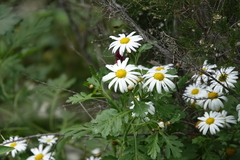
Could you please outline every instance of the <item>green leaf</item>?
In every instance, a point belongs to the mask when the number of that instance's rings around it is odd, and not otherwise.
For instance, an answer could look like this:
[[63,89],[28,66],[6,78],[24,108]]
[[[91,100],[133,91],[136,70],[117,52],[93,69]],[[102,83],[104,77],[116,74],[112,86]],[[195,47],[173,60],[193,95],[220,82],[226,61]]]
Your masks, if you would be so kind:
[[86,126],[80,125],[76,125],[71,127],[70,127],[61,131],[60,133],[65,134],[64,136],[65,138],[69,137],[73,137],[71,138],[74,139],[80,138],[85,135],[86,135],[92,131],[91,128],[90,128]]
[[201,146],[207,143],[212,142],[211,138],[208,138],[203,136],[199,136],[197,137],[193,139],[192,138],[192,143],[195,144],[199,144]]
[[184,145],[181,142],[176,140],[178,138],[175,136],[166,136],[165,134],[161,133],[160,133],[162,136],[166,144],[165,150],[165,154],[167,158],[170,158],[171,155],[173,155],[173,157],[180,158],[181,156],[181,152],[183,151],[178,147],[182,147]]
[[180,75],[179,78],[179,79],[177,83],[178,88],[183,88],[186,83],[189,79],[189,74],[185,74],[185,75],[181,77]]
[[61,74],[58,78],[54,79],[50,79],[46,82],[50,85],[55,86],[63,88],[68,88],[75,83],[76,79],[75,78],[69,79],[68,78],[66,74]]
[[17,72],[22,72],[24,69],[23,65],[21,64],[21,60],[15,55],[11,56],[6,58],[7,59],[1,60],[0,58],[0,67],[1,65],[0,74],[0,78],[4,79],[2,78],[13,75],[16,75]]
[[0,144],[0,155],[3,154],[4,154],[13,150],[14,150],[14,147],[1,146]]
[[138,51],[140,52],[138,53],[141,53],[152,48],[154,46],[152,45],[158,42],[154,42],[152,43],[148,43],[144,44],[140,47]]
[[87,78],[87,85],[84,85],[88,87],[90,84],[94,85],[94,88],[99,88],[101,84],[99,82],[96,78],[92,76],[92,77]]
[[144,103],[146,102],[135,100],[134,101],[134,105],[133,112],[135,113],[136,117],[141,117],[142,118],[146,117],[146,113],[148,112],[149,107],[150,106]]
[[151,156],[152,159],[156,159],[158,153],[160,153],[161,149],[160,151],[160,147],[158,141],[158,134],[153,134],[155,135],[150,135],[147,139],[146,141],[148,142],[148,146],[147,144],[148,149],[147,154]]
[[10,13],[12,9],[13,8],[7,7],[9,8],[5,8],[4,5],[0,5],[0,25],[1,23],[0,31],[0,35],[2,35],[6,33],[8,31],[12,30],[15,24],[16,25],[20,20],[20,18],[15,15],[16,14]]
[[135,156],[134,153],[128,153],[130,154],[125,154],[118,159],[120,160],[133,160]]
[[36,16],[31,16],[27,18],[23,20],[23,21],[20,25],[18,32],[16,32],[14,39],[14,47],[17,47],[24,44],[28,43],[33,39],[37,37],[41,34],[48,31],[51,28],[49,27],[52,21],[52,17],[44,18],[45,19],[40,19]]
[[207,151],[203,153],[202,158],[205,160],[215,160],[220,159],[220,156],[215,153],[210,151]]
[[168,118],[172,118],[173,113],[176,111],[176,106],[171,104],[167,104],[163,101],[160,101],[154,100],[154,102],[153,102],[155,105],[156,114],[160,116],[160,117],[164,117],[163,116]]
[[128,113],[131,111],[119,112],[115,109],[110,108],[103,111],[99,114],[97,115],[96,119],[92,120],[91,122],[93,125],[94,126],[93,131],[95,134],[101,133],[101,134],[105,139],[108,135],[112,134],[111,135],[115,136],[119,135],[122,131],[122,118],[123,120],[125,116],[128,116]]
[[105,156],[101,157],[101,160],[117,160],[117,158],[111,155],[107,155],[109,156]]
[[172,117],[173,118],[169,120],[172,124],[179,121],[179,120],[185,116],[185,113],[177,111],[176,111]]
[[82,92],[80,94],[76,94],[70,97],[69,98],[66,102],[74,104],[77,103],[92,99],[95,99],[95,97],[92,97],[92,94],[88,94],[88,96],[86,93]]

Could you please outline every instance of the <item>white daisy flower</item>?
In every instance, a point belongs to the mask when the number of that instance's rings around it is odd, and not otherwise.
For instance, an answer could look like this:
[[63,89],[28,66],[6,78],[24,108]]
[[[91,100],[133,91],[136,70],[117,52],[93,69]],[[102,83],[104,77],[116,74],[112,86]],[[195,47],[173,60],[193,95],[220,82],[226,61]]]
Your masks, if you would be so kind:
[[199,100],[206,95],[206,89],[205,91],[206,86],[203,84],[199,84],[193,83],[195,84],[191,84],[188,86],[186,88],[183,95],[183,99],[184,99],[191,104],[197,104],[201,106],[202,106],[202,100]]
[[152,72],[152,70],[147,73],[148,74],[143,75],[144,80],[146,81],[143,86],[143,88],[147,87],[148,85],[148,91],[152,92],[154,89],[155,86],[156,88],[158,93],[161,94],[162,92],[162,87],[164,91],[168,92],[170,91],[169,88],[173,90],[176,86],[175,85],[170,79],[174,78],[175,77],[179,77],[176,75],[166,74],[167,71],[166,70],[162,70],[157,72]]
[[85,160],[101,160],[101,157],[97,157],[91,156],[90,157]]
[[125,51],[125,50],[129,53],[131,53],[131,51],[137,52],[136,51],[135,47],[136,48],[137,48],[142,45],[138,43],[137,42],[143,39],[140,35],[134,35],[134,36],[132,35],[136,32],[132,32],[127,36],[124,35],[126,34],[119,34],[120,37],[110,36],[111,39],[116,40],[110,44],[109,49],[113,48],[112,53],[116,53],[116,52],[119,48],[119,52],[121,56],[123,56]]
[[173,68],[173,64],[169,64],[167,65],[155,66],[150,69],[149,72],[151,71],[155,72],[165,70],[172,69]]
[[236,121],[240,121],[240,105],[239,103],[236,107],[236,111],[238,112],[238,120]]
[[220,115],[221,116],[225,118],[225,121],[224,126],[228,127],[229,129],[231,127],[229,123],[234,124],[238,123],[237,122],[234,116],[233,115],[227,116],[227,111],[223,110],[221,110],[223,111],[219,113]]
[[43,136],[38,139],[39,142],[47,144],[51,146],[56,143],[56,141],[59,139],[53,135],[46,135],[48,136]]
[[211,113],[206,112],[204,113],[204,117],[198,117],[198,118],[201,122],[197,125],[201,133],[202,131],[203,135],[206,135],[207,131],[210,130],[211,135],[216,134],[216,131],[220,131],[219,127],[223,127],[224,122],[225,118],[220,116],[218,112],[212,111],[209,112]]
[[43,150],[43,144],[41,144],[40,143],[39,148],[35,148],[31,149],[31,151],[34,155],[26,159],[29,160],[52,160],[50,159],[54,160],[56,159],[52,157],[54,153],[53,152],[49,152],[51,147],[50,146],[46,146]]
[[214,75],[215,78],[216,76],[216,78],[221,84],[218,83],[218,82],[212,79],[211,82],[211,86],[215,87],[219,87],[221,90],[225,89],[223,90],[228,91],[221,85],[222,83],[225,87],[231,88],[235,88],[234,83],[237,83],[238,76],[236,75],[238,75],[238,71],[233,71],[235,67],[229,67],[227,68],[221,68],[221,69],[216,71]]
[[94,149],[90,152],[94,155],[99,155],[101,152],[100,148],[96,148]]
[[222,102],[223,100],[226,101],[228,100],[227,97],[223,96],[223,94],[219,87],[211,88],[213,87],[208,87],[206,88],[207,94],[202,98],[206,98],[203,103],[203,108],[206,110],[208,107],[210,110],[214,110],[218,111],[220,108],[224,108],[223,102]]
[[[21,138],[17,136],[13,137],[11,136],[9,139],[4,141],[3,143],[8,143],[3,146],[12,147],[15,149],[11,151],[10,150],[12,157],[16,157],[14,156],[18,153],[16,152],[21,152],[26,150],[27,147],[26,140],[17,141],[18,139],[22,139]],[[9,154],[9,152],[8,152],[5,154]]]
[[197,73],[192,76],[192,80],[193,79],[197,82],[195,83],[200,83],[204,82],[202,83],[207,83],[209,79],[209,77],[202,72],[201,71],[204,71],[211,74],[212,73],[214,73],[214,70],[213,69],[217,67],[216,64],[211,65],[207,63],[207,60],[205,60],[202,67],[200,72]]
[[122,92],[123,93],[128,91],[128,85],[133,86],[140,80],[138,76],[140,76],[140,73],[132,70],[137,70],[138,68],[134,65],[130,65],[132,64],[127,65],[129,58],[126,58],[122,63],[119,59],[116,64],[112,65],[106,65],[107,68],[113,72],[111,72],[109,73],[102,78],[102,81],[105,82],[109,80],[111,80],[111,81],[108,86],[109,90],[115,83],[114,90],[116,93],[118,88],[119,88],[120,92]]

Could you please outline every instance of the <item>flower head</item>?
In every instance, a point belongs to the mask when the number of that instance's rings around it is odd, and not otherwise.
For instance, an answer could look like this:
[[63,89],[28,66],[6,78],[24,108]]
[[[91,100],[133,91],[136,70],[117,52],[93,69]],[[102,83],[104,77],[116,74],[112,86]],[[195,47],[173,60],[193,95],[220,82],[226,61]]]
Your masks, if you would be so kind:
[[224,126],[225,126],[229,128],[231,127],[229,123],[234,124],[238,123],[237,122],[234,116],[233,115],[227,116],[227,111],[223,110],[221,111],[223,112],[219,112],[220,116],[224,117],[225,119],[224,123],[225,121]]
[[39,142],[47,144],[51,146],[56,143],[56,142],[58,138],[53,135],[46,135],[48,136],[43,136],[38,139]]
[[154,87],[156,87],[158,93],[161,94],[162,92],[162,87],[164,91],[168,92],[170,91],[169,88],[172,89],[176,88],[175,87],[175,84],[169,79],[171,79],[178,76],[177,75],[173,75],[165,73],[168,71],[164,70],[156,71],[150,70],[148,73],[143,76],[144,80],[146,81],[143,86],[143,88],[147,87],[148,85],[148,91],[150,91],[150,92],[154,90]]
[[96,156],[101,155],[101,151],[100,148],[96,148],[92,150],[91,153]]
[[165,126],[163,121],[159,121],[161,122],[158,122],[158,126],[161,128],[165,128],[163,127]]
[[137,48],[142,45],[138,43],[137,42],[143,39],[140,35],[134,35],[134,36],[132,35],[136,32],[131,32],[129,35],[125,36],[125,34],[119,34],[120,37],[110,36],[111,39],[116,40],[110,44],[109,49],[113,48],[112,53],[116,53],[116,52],[119,48],[119,53],[121,56],[125,56],[124,55],[125,50],[130,53],[132,52],[130,51],[134,51],[135,53],[136,49],[134,48]]
[[199,84],[193,83],[195,84],[191,84],[188,86],[186,88],[183,95],[183,99],[184,99],[191,104],[195,104],[194,103],[199,105],[202,106],[202,100],[199,99],[203,97],[207,94],[206,93],[205,87],[207,87],[203,84]]
[[216,132],[216,131],[220,131],[219,127],[223,127],[224,122],[225,118],[221,116],[218,112],[212,111],[209,112],[211,113],[205,112],[204,117],[198,117],[198,118],[201,122],[197,125],[200,130],[200,132],[202,132],[205,136],[207,132],[209,130],[212,135],[217,133]]
[[108,86],[109,90],[115,83],[114,90],[116,93],[118,88],[119,88],[120,92],[122,92],[123,93],[128,91],[128,85],[135,86],[135,85],[139,80],[140,73],[132,70],[138,70],[138,68],[134,65],[130,65],[132,64],[127,65],[129,58],[126,58],[122,63],[119,59],[116,64],[112,65],[106,65],[107,68],[112,71],[113,72],[111,72],[103,77],[102,80],[104,82],[111,80],[111,81]]
[[[16,136],[14,137],[10,137],[9,140],[6,140],[2,143],[8,143],[3,146],[14,147],[14,151],[13,149],[11,152],[12,157],[15,157],[16,153],[19,152],[25,151],[27,147],[26,140],[17,141],[19,140],[17,139],[21,139],[20,137]],[[9,152],[6,153],[9,154]]]
[[227,97],[223,96],[223,94],[219,87],[211,88],[213,87],[207,87],[206,89],[207,93],[204,98],[205,98],[207,99],[203,100],[203,108],[205,109],[209,108],[211,110],[219,110],[220,108],[224,108],[223,102],[221,101],[227,101]]
[[169,64],[167,65],[155,66],[150,69],[149,72],[153,71],[154,72],[166,70],[168,70],[172,68],[173,68],[173,64]]
[[[235,80],[238,79],[238,71],[234,71],[232,70],[236,67],[230,67],[226,68],[221,68],[219,71],[218,69],[214,75],[218,81],[218,82],[215,80],[211,80],[211,86],[214,87],[219,87],[222,91],[223,89],[227,91],[222,85],[225,85],[223,86],[230,88],[234,88],[234,86],[235,88],[234,83],[238,82]],[[218,83],[220,82],[221,84]]]
[[43,150],[43,144],[41,144],[40,143],[39,148],[35,148],[31,149],[31,151],[34,155],[29,157],[29,158],[26,159],[29,160],[52,160],[50,159],[54,160],[54,158],[52,157],[54,153],[49,152],[51,147],[50,146],[46,146]]
[[205,83],[208,82],[209,78],[209,77],[202,72],[200,72],[203,71],[207,73],[214,73],[214,70],[213,69],[217,67],[216,64],[214,64],[212,65],[207,63],[207,60],[205,60],[201,69],[200,70],[202,71],[199,72],[197,73],[192,76],[192,80],[193,78],[196,82],[197,83],[203,83],[201,82]]
[[97,157],[91,156],[90,157],[85,160],[101,160],[101,157]]

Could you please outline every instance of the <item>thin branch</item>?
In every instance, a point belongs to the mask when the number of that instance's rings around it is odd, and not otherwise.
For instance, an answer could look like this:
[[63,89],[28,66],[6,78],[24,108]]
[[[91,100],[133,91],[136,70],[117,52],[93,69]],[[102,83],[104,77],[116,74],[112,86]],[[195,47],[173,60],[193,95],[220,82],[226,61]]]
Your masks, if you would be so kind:
[[34,138],[39,137],[51,135],[59,136],[63,136],[66,134],[54,133],[49,133],[45,134],[40,134],[28,136],[21,138],[20,138],[16,140],[4,143],[0,144],[1,145],[5,145],[13,142],[20,141],[21,141]]
[[94,119],[91,115],[86,109],[82,103],[80,101],[79,103],[83,109],[88,115],[92,120]]
[[[126,13],[126,9],[122,6],[115,2],[117,1],[114,0],[110,0],[112,1],[108,1],[109,4],[102,7],[106,7],[108,11],[109,10],[115,13],[119,13],[117,14],[122,17],[122,19],[126,21],[127,23],[128,24],[135,28],[137,32],[141,35],[146,42],[151,43],[155,41],[159,41],[156,38],[149,34],[145,31],[139,26],[138,26],[132,18]],[[163,54],[164,54],[166,58],[171,59],[172,59],[173,53],[170,52],[167,48],[163,48],[159,43],[154,43],[153,45]],[[105,1],[100,4],[106,3]]]
[[[21,141],[30,139],[44,136],[52,135],[59,136],[63,136],[64,138],[65,134],[55,133],[48,133],[46,134],[40,134],[28,136],[20,138],[16,140],[3,143],[0,144],[0,145],[4,145],[18,141]],[[152,133],[139,133],[136,135],[146,135],[144,136],[152,135]],[[89,137],[92,135],[85,135],[82,137]],[[133,136],[133,134],[129,134],[126,136]],[[95,136],[94,138],[103,138],[99,136],[100,137]],[[120,135],[117,137],[121,137],[124,135]],[[74,133],[72,136],[75,135]]]
[[23,73],[23,75],[27,77],[27,78],[32,80],[38,83],[48,86],[53,88],[58,89],[69,92],[75,94],[77,94],[77,92],[70,90],[58,87],[50,85],[42,81],[34,79]]

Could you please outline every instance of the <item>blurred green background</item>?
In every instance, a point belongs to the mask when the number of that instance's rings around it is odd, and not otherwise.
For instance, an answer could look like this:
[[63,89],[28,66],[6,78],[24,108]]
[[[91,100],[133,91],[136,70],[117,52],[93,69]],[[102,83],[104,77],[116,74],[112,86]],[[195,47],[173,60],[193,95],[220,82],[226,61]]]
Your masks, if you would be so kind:
[[[112,31],[112,25],[119,21],[106,21],[101,15],[101,9],[95,4],[91,2],[75,1],[27,0],[8,0],[0,2],[0,133],[3,138],[7,139],[11,136],[17,135],[23,137],[38,134],[59,132],[64,128],[90,120],[80,105],[73,105],[65,103],[68,97],[76,92],[92,92],[88,87],[83,86],[84,81],[90,76],[89,66],[93,65],[96,69],[105,65],[106,61],[110,63],[114,62],[114,58],[110,51],[108,51],[109,35]],[[101,111],[103,106],[94,102],[83,104],[92,116]],[[81,158],[84,159],[84,153],[88,153],[96,143],[88,142],[91,146],[84,149],[84,146],[73,146],[78,144],[76,143],[72,144],[69,151],[76,149],[75,153],[79,156],[80,152],[79,148],[83,149]],[[61,141],[60,148],[57,153],[59,159],[68,159],[64,154],[60,152],[66,141]],[[34,146],[35,139],[31,139],[28,144]],[[22,160],[28,156],[23,154],[21,156]],[[3,156],[0,159],[12,158]],[[4,140],[1,138],[0,143]]]

